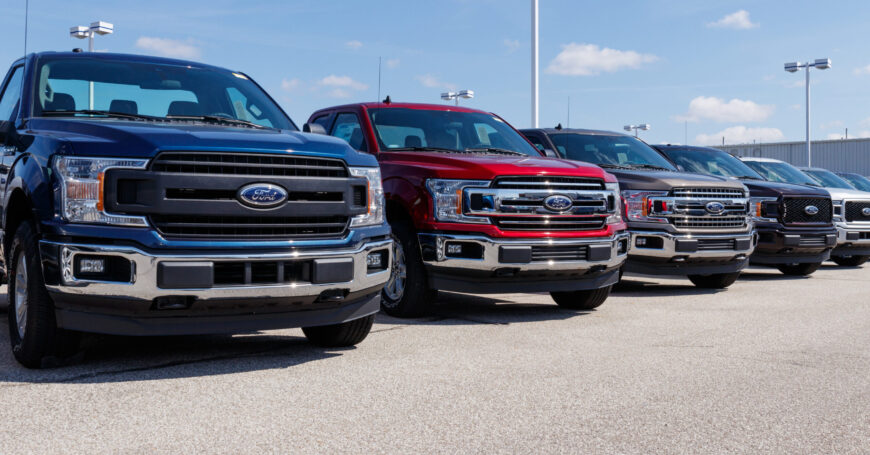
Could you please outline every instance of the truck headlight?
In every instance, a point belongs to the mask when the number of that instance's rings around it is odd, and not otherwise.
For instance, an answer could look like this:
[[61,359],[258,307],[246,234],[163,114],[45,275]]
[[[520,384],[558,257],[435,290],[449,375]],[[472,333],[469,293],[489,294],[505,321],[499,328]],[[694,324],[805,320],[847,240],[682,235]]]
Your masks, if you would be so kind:
[[459,180],[430,179],[425,182],[433,198],[434,214],[437,221],[446,222],[479,223],[487,223],[490,221],[485,217],[469,216],[463,215],[463,190],[467,187],[487,187],[491,183],[487,181]]
[[363,177],[367,179],[367,190],[368,211],[364,214],[354,216],[351,221],[351,227],[360,227],[383,224],[385,207],[384,192],[381,177],[380,169],[376,167],[349,167],[351,176],[359,177]]
[[148,223],[144,217],[138,216],[117,215],[106,213],[104,205],[104,183],[106,171],[119,168],[130,169],[144,169],[148,164],[148,159],[95,158],[60,156],[54,160],[54,168],[57,174],[60,186],[60,211],[65,220],[72,223],[106,224],[127,226],[146,227]]
[[844,216],[844,204],[845,204],[844,200],[832,200],[833,208],[833,222],[841,222],[845,221]]
[[779,215],[779,207],[777,198],[765,197],[752,197],[750,200],[750,212],[752,220],[758,222],[776,222]]
[[620,199],[620,191],[618,183],[613,182],[611,183],[605,183],[605,189],[613,192],[614,201],[612,201],[613,205],[614,213],[608,216],[606,222],[608,224],[617,224],[623,222],[622,215],[622,203]]
[[624,190],[622,196],[625,203],[626,216],[629,221],[646,222],[665,223],[669,222],[666,218],[653,216],[654,212],[650,198],[659,197],[665,197],[669,194],[664,191],[625,190]]

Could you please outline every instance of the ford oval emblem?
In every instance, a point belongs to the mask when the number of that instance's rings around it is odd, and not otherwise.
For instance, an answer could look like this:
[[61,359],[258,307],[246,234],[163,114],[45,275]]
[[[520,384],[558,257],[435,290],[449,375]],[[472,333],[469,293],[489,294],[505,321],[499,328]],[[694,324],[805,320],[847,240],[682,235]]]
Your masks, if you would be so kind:
[[276,185],[265,183],[255,183],[244,186],[237,192],[237,199],[243,204],[255,208],[269,208],[277,206],[286,201],[288,194],[286,190]]
[[870,217],[870,207],[864,207],[861,212],[863,216],[865,216]]
[[725,210],[725,205],[722,203],[717,201],[708,202],[705,206],[705,209],[708,213],[716,215],[723,213]]
[[820,212],[819,211],[818,207],[811,205],[809,205],[805,207],[804,212],[808,215],[812,216],[817,214]]
[[550,210],[558,212],[562,212],[569,209],[573,204],[572,199],[566,196],[560,195],[552,195],[544,199],[543,203],[544,207]]

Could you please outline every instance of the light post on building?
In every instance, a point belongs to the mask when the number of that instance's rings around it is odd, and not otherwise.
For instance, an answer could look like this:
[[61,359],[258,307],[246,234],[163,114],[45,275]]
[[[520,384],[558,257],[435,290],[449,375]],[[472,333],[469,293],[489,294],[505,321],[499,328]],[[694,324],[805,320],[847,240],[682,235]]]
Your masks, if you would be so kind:
[[[88,52],[94,52],[94,39],[95,35],[107,35],[113,33],[113,24],[102,21],[96,21],[91,23],[89,27],[81,26],[70,27],[70,36],[79,39],[88,39]],[[93,81],[89,81],[89,101],[88,108],[93,111],[94,105],[94,86]]]
[[801,63],[797,62],[786,63],[784,66],[785,71],[792,73],[796,72],[801,69],[805,69],[805,83],[806,105],[806,145],[808,161],[807,166],[812,167],[811,152],[810,112],[810,68],[816,68],[822,70],[831,68],[831,60],[827,58],[822,59],[817,59],[812,62]]

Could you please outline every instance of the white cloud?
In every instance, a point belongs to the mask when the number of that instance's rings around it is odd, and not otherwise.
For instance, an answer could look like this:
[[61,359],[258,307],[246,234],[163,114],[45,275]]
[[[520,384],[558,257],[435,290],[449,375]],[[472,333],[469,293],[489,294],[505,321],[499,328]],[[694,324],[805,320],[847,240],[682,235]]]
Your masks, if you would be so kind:
[[425,87],[429,88],[433,88],[453,90],[456,88],[455,84],[445,82],[430,74],[416,76],[416,79]]
[[866,75],[870,74],[870,65],[867,65],[862,67],[853,70],[854,74],[859,75]]
[[301,83],[300,79],[293,78],[295,79],[288,79],[284,78],[281,82],[281,86],[282,90],[287,91],[292,91],[300,87]]
[[684,121],[697,122],[703,120],[710,120],[718,122],[757,122],[766,120],[773,112],[775,108],[773,105],[761,105],[749,100],[732,99],[726,102],[722,98],[699,96],[690,101],[687,115],[674,117],[678,121]]
[[702,145],[720,145],[724,136],[726,144],[739,144],[752,143],[753,141],[762,142],[771,142],[783,140],[784,136],[780,129],[774,128],[761,127],[757,128],[748,128],[745,126],[733,126],[712,134],[700,134],[696,136],[695,142]]
[[396,58],[397,59],[387,59],[386,64],[387,68],[392,69],[393,69],[397,68],[400,64],[400,59]]
[[[849,139],[866,138],[870,138],[870,130],[861,130],[856,132],[849,132]],[[840,133],[831,133],[827,135],[827,139],[831,140],[835,140],[844,139],[845,131]]]
[[520,45],[520,41],[519,40],[515,40],[507,39],[507,38],[503,40],[503,44],[507,47],[509,53],[515,52],[515,51],[519,49]]
[[839,120],[832,120],[834,121],[825,122],[820,124],[819,127],[820,129],[827,130],[836,128],[840,128],[844,126],[843,122]]
[[138,38],[135,44],[137,48],[142,49],[153,54],[169,57],[178,58],[195,58],[199,57],[201,53],[199,48],[192,44],[192,40],[182,41],[164,38],[150,37],[143,36]]
[[650,63],[659,60],[657,56],[650,54],[643,54],[630,50],[626,51],[600,47],[594,44],[576,43],[571,43],[562,46],[562,50],[550,63],[545,72],[562,75],[577,76],[585,76],[596,75],[602,72],[613,72],[623,69],[635,69],[646,63]]
[[353,91],[360,91],[368,89],[368,85],[357,81],[348,76],[342,76],[330,75],[318,81],[317,86],[329,88],[326,95],[336,98],[347,98],[351,96]]
[[831,140],[838,140],[843,139],[843,134],[837,133],[829,133],[826,137],[826,139]]
[[345,46],[350,49],[355,50],[356,50],[360,49],[363,45],[363,43],[357,40],[353,40],[345,43]]
[[729,14],[714,22],[708,23],[706,27],[717,28],[742,29],[749,29],[758,27],[760,24],[751,22],[749,14],[746,10],[740,10],[734,13]]
[[870,128],[870,117],[868,117],[858,122],[859,126],[867,128]]

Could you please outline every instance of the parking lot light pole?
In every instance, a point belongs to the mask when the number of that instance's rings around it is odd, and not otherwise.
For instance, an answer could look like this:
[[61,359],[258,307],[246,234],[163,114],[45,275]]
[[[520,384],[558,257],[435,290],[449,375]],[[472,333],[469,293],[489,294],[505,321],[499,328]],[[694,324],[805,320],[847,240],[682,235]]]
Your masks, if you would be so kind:
[[[91,23],[89,27],[81,26],[70,27],[70,36],[79,39],[88,39],[88,48],[89,52],[94,52],[94,39],[95,35],[107,35],[113,33],[113,24],[102,21],[96,21]],[[94,89],[93,81],[89,81],[89,109],[93,110],[94,106],[93,93]]]
[[474,90],[462,90],[457,92],[445,92],[441,93],[441,99],[446,101],[455,100],[455,105],[459,107],[459,99],[462,98],[466,99],[470,99],[474,97]]
[[812,167],[811,152],[810,112],[810,68],[816,68],[822,70],[831,68],[831,60],[827,58],[822,59],[817,59],[812,62],[801,63],[797,62],[786,63],[784,66],[785,71],[792,73],[796,72],[800,69],[805,69],[805,85],[806,107],[806,145],[808,161],[807,166]]
[[650,125],[648,124],[640,124],[636,125],[630,124],[632,125],[625,125],[623,130],[631,132],[633,130],[635,134],[635,137],[638,137],[638,130],[648,131],[650,129]]

